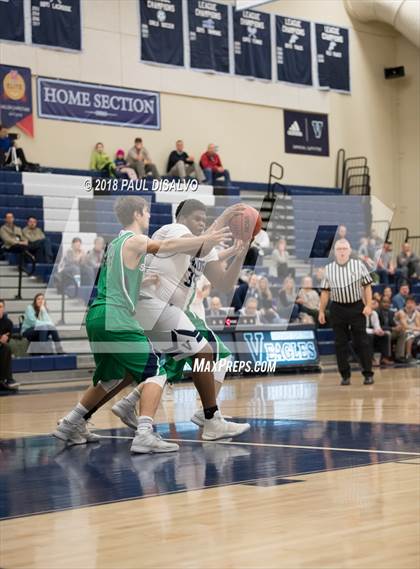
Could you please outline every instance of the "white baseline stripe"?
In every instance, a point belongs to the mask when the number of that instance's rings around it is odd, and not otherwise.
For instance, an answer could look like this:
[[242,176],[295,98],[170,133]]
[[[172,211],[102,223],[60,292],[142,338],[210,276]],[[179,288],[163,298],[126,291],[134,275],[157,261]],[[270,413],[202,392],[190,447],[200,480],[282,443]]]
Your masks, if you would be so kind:
[[[297,445],[277,444],[270,443],[266,444],[262,443],[252,443],[236,441],[234,442],[220,440],[218,441],[208,441],[192,439],[163,439],[170,442],[187,442],[200,444],[207,443],[231,445],[254,446],[261,447],[284,448],[289,448],[313,450],[326,450],[348,452],[371,453],[399,455],[416,456],[420,456],[420,452],[378,450],[374,449],[358,449],[331,447]],[[17,431],[7,431],[3,430],[2,433],[17,434],[32,436],[42,436],[49,435],[52,433],[33,433]],[[102,435],[96,432],[101,438],[108,439],[113,439],[132,440],[135,436],[122,436]],[[96,429],[92,429],[93,433]]]
[[[391,451],[371,449],[360,449],[342,448],[332,447],[310,446],[298,445],[276,444],[252,443],[236,441],[232,442],[220,440],[218,441],[210,441],[190,439],[176,439],[173,438],[169,439],[163,439],[170,442],[181,442],[200,443],[198,444],[207,443],[233,445],[253,446],[262,447],[285,448],[305,449],[312,450],[326,450],[346,452],[370,453],[372,452],[382,454],[404,455],[413,456],[420,456],[420,452],[396,451]],[[132,439],[133,437],[99,435],[103,438],[126,439]]]

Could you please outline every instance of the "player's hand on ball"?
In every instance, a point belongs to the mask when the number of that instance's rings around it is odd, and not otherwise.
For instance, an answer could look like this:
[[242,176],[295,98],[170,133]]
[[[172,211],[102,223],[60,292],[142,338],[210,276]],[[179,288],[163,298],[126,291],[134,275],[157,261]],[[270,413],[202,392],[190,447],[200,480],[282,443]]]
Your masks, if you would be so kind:
[[229,227],[225,227],[218,229],[212,225],[209,229],[204,235],[206,240],[206,245],[211,246],[215,246],[220,244],[224,244],[224,243],[232,238],[232,234]]
[[229,207],[215,220],[214,225],[218,227],[222,227],[229,223],[229,222],[233,217],[242,213],[245,211],[246,207],[244,204],[236,204]]
[[318,320],[321,325],[325,325],[326,321],[325,313],[323,312],[319,312],[318,319]]

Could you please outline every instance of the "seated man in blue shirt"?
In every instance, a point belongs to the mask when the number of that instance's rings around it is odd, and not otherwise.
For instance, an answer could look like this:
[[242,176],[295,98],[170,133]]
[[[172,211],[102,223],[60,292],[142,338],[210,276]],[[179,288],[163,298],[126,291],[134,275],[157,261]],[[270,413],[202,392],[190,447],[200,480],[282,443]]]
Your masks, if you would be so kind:
[[399,293],[395,295],[392,299],[392,305],[397,311],[403,309],[405,305],[407,299],[410,293],[410,289],[408,284],[406,283],[402,283],[399,288]]

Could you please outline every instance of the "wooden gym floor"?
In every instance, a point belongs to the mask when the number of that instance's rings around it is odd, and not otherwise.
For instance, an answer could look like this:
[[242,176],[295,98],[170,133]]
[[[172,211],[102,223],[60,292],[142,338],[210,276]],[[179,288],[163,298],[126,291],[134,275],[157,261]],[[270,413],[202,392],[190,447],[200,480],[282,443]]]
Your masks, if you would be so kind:
[[233,442],[201,443],[198,429],[188,420],[198,404],[194,388],[187,383],[176,387],[173,401],[163,401],[157,417],[158,428],[164,437],[182,441],[180,453],[163,455],[129,455],[131,433],[110,413],[110,403],[93,417],[94,427],[103,437],[100,443],[68,448],[48,435],[57,420],[76,403],[85,385],[66,387],[54,384],[48,392],[27,388],[20,394],[1,398],[0,568],[5,569],[20,568],[110,569],[187,568],[291,568],[403,568],[418,569],[420,562],[419,464],[420,366],[377,371],[375,386],[363,386],[360,374],[355,373],[351,387],[340,387],[336,373],[228,380],[222,392],[223,413],[251,421],[252,430]]

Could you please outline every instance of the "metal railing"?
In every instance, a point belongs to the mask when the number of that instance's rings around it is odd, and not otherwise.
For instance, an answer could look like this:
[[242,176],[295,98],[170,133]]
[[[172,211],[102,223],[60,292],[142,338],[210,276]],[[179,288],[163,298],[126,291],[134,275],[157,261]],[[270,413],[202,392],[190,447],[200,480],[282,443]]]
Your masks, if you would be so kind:
[[269,172],[269,177],[267,189],[267,198],[274,199],[275,192],[276,186],[280,187],[283,193],[285,193],[286,189],[280,182],[283,178],[284,174],[284,167],[277,162],[274,161],[270,163]]
[[420,257],[420,235],[416,235],[412,236],[409,235],[408,240],[407,238],[408,243],[410,243],[412,247],[413,252],[418,256]]
[[409,236],[409,232],[408,228],[404,227],[393,228],[389,229],[386,238],[386,240],[391,242],[393,246],[393,258],[395,259],[401,251],[403,243],[407,242]]

